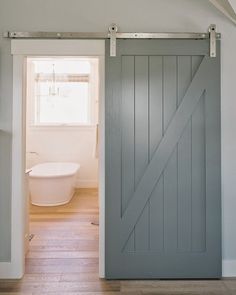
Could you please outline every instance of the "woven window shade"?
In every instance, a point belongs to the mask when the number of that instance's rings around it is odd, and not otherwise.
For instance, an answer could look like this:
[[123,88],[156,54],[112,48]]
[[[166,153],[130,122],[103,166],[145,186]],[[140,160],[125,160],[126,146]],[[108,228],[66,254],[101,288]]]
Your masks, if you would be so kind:
[[[55,74],[55,81],[58,82],[89,82],[89,75],[79,74]],[[51,74],[45,74],[37,73],[35,77],[36,82],[51,82],[53,79],[53,75]]]

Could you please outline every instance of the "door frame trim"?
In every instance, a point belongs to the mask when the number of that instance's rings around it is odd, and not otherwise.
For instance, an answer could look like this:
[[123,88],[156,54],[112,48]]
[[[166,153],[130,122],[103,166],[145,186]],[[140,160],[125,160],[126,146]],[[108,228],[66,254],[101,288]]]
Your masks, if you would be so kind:
[[26,56],[91,56],[99,58],[99,124],[100,128],[99,137],[99,195],[99,206],[100,210],[99,219],[99,277],[103,278],[105,273],[105,97],[104,92],[105,76],[105,40],[11,40],[11,53],[13,56],[13,86],[12,127],[12,172],[11,187],[12,191],[11,198],[11,262],[0,262],[0,278],[7,279],[16,279],[20,278],[24,275],[25,267],[25,219],[26,215],[25,204],[25,110],[25,90],[24,84],[26,80]]

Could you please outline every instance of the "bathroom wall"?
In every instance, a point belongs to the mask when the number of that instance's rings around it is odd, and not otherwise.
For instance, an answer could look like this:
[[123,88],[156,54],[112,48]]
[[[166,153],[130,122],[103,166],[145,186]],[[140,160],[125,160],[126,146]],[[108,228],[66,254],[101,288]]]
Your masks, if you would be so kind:
[[[43,127],[30,127],[28,124],[27,133],[27,152],[26,156],[27,162],[27,168],[29,168],[36,164],[44,162],[54,162],[59,161],[63,162],[66,161],[79,163],[81,167],[77,176],[76,187],[97,187],[98,181],[98,160],[95,156],[95,149],[96,127]],[[37,154],[31,153],[29,152],[37,152]]]
[[[97,1],[91,0],[53,0],[41,1],[23,0],[19,1],[11,0],[0,0],[0,29],[1,33],[8,30],[29,31],[107,31],[109,25],[114,22],[118,24],[119,30],[124,32],[177,31],[186,31],[205,32],[210,23],[216,23],[218,31],[222,33],[222,153],[222,213],[223,219],[222,226],[223,230],[222,236],[224,275],[236,275],[236,236],[235,232],[236,216],[235,212],[236,204],[236,103],[235,95],[236,91],[236,27],[206,0],[122,0],[118,1],[112,0],[101,0]],[[12,58],[10,54],[10,41],[0,37],[0,115],[3,131],[0,131],[0,261],[9,261],[11,257],[10,249],[11,241],[10,235],[11,205],[11,146],[12,94]],[[229,264],[233,266],[228,268]]]

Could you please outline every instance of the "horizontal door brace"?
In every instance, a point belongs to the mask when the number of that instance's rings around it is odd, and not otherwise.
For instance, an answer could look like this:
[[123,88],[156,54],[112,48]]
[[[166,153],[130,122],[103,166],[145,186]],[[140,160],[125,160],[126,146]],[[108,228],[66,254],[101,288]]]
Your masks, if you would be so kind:
[[9,31],[4,33],[2,37],[13,39],[110,39],[110,56],[116,56],[116,39],[210,39],[210,48],[209,57],[216,57],[216,39],[221,39],[221,34],[216,32],[216,25],[210,25],[207,33],[203,33],[189,32],[181,32],[163,33],[159,32],[149,33],[141,33],[137,32],[131,33],[126,33],[118,32],[118,28],[116,24],[112,24],[109,28],[108,33],[92,32],[30,32],[25,32]]

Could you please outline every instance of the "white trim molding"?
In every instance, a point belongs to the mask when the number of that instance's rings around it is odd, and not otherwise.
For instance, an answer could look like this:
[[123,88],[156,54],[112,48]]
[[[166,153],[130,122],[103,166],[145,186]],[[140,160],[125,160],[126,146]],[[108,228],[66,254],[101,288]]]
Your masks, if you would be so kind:
[[26,153],[25,146],[25,89],[26,73],[25,69],[26,61],[26,57],[35,56],[74,56],[97,57],[99,61],[99,78],[100,83],[99,88],[99,111],[100,109],[99,120],[100,127],[99,144],[100,155],[99,164],[99,205],[100,209],[99,220],[99,273],[100,277],[104,277],[105,273],[105,231],[103,227],[105,226],[105,165],[105,131],[102,129],[105,128],[105,114],[104,91],[105,40],[11,40],[11,52],[13,56],[13,102],[12,141],[12,170],[11,221],[11,262],[0,262],[0,279],[19,279],[24,275],[25,263],[25,227],[26,209],[25,154]]
[[236,15],[235,10],[236,4],[231,2],[233,2],[233,0],[209,0],[214,6],[230,20],[236,25]]
[[11,261],[9,262],[0,263],[0,278],[14,278],[18,279],[22,277],[24,273],[24,261],[25,255],[24,250],[25,236],[25,205],[23,196],[25,195],[25,182],[24,177],[25,173],[24,168],[25,157],[23,153],[24,149],[24,139],[23,116],[24,101],[23,96],[24,63],[24,56],[14,56],[13,59],[13,102],[12,141],[12,185],[11,208]]
[[36,40],[27,39],[29,40],[24,40],[18,39],[20,40],[11,40],[11,54],[16,55],[42,56],[83,56],[87,57],[92,56],[104,56],[105,48],[105,40]]
[[223,260],[222,263],[222,276],[225,277],[236,277],[236,260]]

